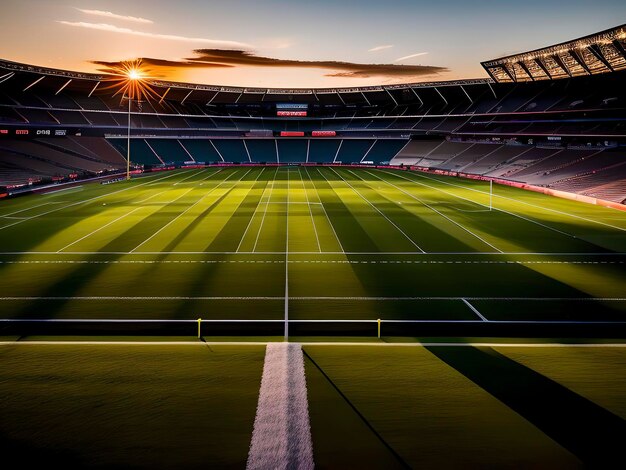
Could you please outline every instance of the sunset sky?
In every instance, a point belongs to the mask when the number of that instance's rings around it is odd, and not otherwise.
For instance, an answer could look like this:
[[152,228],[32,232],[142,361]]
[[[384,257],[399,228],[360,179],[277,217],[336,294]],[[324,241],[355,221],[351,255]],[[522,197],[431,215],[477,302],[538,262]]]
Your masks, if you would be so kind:
[[210,84],[257,87],[341,87],[485,77],[480,61],[557,43],[626,23],[626,3],[622,0],[483,0],[479,1],[363,0],[237,0],[221,1],[199,0],[2,0],[0,19],[0,58],[56,68],[93,72],[110,63],[137,58],[149,58],[155,78]]

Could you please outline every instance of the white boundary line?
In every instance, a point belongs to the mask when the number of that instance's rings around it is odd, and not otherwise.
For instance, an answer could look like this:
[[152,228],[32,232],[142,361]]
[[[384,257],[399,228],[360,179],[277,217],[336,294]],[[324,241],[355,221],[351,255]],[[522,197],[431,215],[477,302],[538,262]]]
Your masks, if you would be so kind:
[[[566,212],[553,209],[547,207],[529,203],[521,200],[494,194],[495,197],[512,201],[540,209],[560,214],[598,224],[610,227],[622,231],[626,231],[626,228],[619,227],[596,220],[580,216]],[[477,192],[483,194],[488,194],[486,192],[465,186],[451,183],[437,179],[429,177],[417,172],[410,172],[420,177],[428,179],[448,185],[457,187],[463,189]]]
[[318,250],[321,254],[321,247],[317,230],[314,218],[312,211],[311,203],[308,196],[308,190],[303,179],[300,171],[300,167],[298,167],[298,173],[304,192],[310,215],[311,220],[314,230]]
[[[229,178],[235,174],[233,171],[227,178],[223,179],[220,183],[210,190],[194,203],[167,223],[149,237],[142,242],[130,251],[131,253],[136,251],[140,247],[152,239],[166,228],[185,214],[211,194],[223,184],[229,180]],[[195,188],[190,188],[190,189],[177,198],[175,201],[179,199]],[[238,181],[240,181],[253,169],[251,169],[240,177]]]
[[288,166],[287,171],[287,199],[286,222],[286,230],[285,253],[285,283],[284,306],[284,335],[285,341],[288,341],[289,335],[289,199],[290,192],[289,188],[290,184],[290,172]]
[[[260,225],[256,236],[254,245],[252,251],[252,253],[256,252],[256,248],[258,244],[259,238],[264,224],[265,218],[270,201],[272,196],[278,170],[279,167],[277,167],[275,172],[274,177],[271,182],[267,185],[270,186],[270,191],[268,196],[265,202],[265,206],[262,217]],[[280,254],[285,254],[284,252]]]
[[295,343],[269,343],[266,348],[266,352],[252,437],[246,466],[247,470],[286,469],[313,470],[314,466],[306,381],[303,352],[301,346]]
[[[439,301],[543,301],[576,302],[625,302],[626,298],[620,297],[499,297],[421,296],[398,296],[394,297],[372,296],[290,296],[290,300],[361,301],[422,301],[426,300]],[[236,301],[245,300],[283,300],[285,296],[2,296],[0,301],[43,300],[81,300],[92,301],[115,300],[138,301],[153,300],[157,301],[162,300],[232,300]]]
[[490,321],[480,313],[467,299],[463,298],[464,299],[460,299],[483,321]]
[[53,201],[49,202],[45,202],[45,203],[29,207],[23,209],[8,213],[0,215],[1,218],[9,218],[9,217],[19,213],[24,212],[41,207],[48,205],[57,204],[61,204],[64,202],[62,201]]
[[177,172],[172,174],[171,174],[155,180],[151,180],[137,185],[133,185],[117,191],[111,192],[81,201],[76,202],[62,207],[38,214],[28,218],[20,220],[11,224],[0,227],[0,231],[1,230],[5,229],[26,221],[34,219],[39,217],[75,206],[106,197],[122,192],[132,189],[135,189],[142,186],[149,185],[164,179],[170,178],[181,174]]
[[[446,342],[442,343],[432,342],[395,342],[391,343],[366,341],[360,342],[335,342],[321,341],[319,342],[303,342],[297,343],[305,347],[318,346],[369,347],[478,347],[519,348],[596,348],[603,349],[626,348],[626,343],[502,343],[478,342],[464,343]],[[73,341],[61,340],[57,341],[43,340],[25,340],[23,341],[0,341],[0,346],[184,346],[201,347],[205,349],[207,345],[214,346],[265,346],[279,342],[281,340],[271,341],[165,341],[90,341],[79,340]]]
[[64,247],[58,250],[57,253],[61,252],[67,248],[87,238],[105,228],[130,215],[139,210],[144,208],[143,206],[135,208],[131,211],[126,213],[119,217],[96,229],[80,238],[70,243]]
[[[487,208],[489,208],[489,206],[455,194],[444,190],[418,181],[395,173],[391,173],[387,171],[382,171],[389,175],[395,175],[406,180],[418,185],[426,187],[465,201]],[[576,236],[571,234],[549,226],[535,220],[530,219],[524,216],[507,211],[503,209],[493,207],[494,210],[519,218],[528,222],[533,223],[547,229],[574,239],[579,239]],[[434,181],[438,181],[431,178],[427,178]],[[483,194],[490,194],[481,192]]]
[[[263,190],[261,197],[258,202],[252,214],[244,232],[237,247],[236,252],[239,252],[240,249],[251,225],[255,217],[259,207],[262,201],[269,184],[266,184]],[[262,173],[264,173],[267,167],[263,167],[262,171],[260,172],[255,181],[256,182],[258,181]]]
[[330,167],[332,171],[348,185],[352,190],[356,194],[365,201],[391,224],[408,240],[420,251],[423,253],[427,253],[414,241],[396,224],[370,201],[366,198],[358,191],[344,178],[337,172],[334,168]]
[[[329,217],[323,202],[322,201],[317,187],[311,177],[308,171],[308,167],[305,167],[305,171],[315,191],[317,198],[320,203],[325,216],[339,246],[343,253],[345,253],[343,246]],[[318,171],[319,174],[319,168]]]
[[[136,211],[143,208],[143,205],[133,210],[110,222],[103,226],[102,226],[88,234],[77,240],[69,244],[57,251],[58,254],[63,251],[67,248],[79,242],[112,224],[122,219]],[[156,197],[170,190],[168,189],[164,190],[151,196],[141,201],[141,203],[144,203],[151,199]],[[166,203],[168,204],[176,200]]]
[[495,250],[500,253],[503,253],[503,251],[487,241],[472,231],[452,219],[431,206],[425,202],[399,187],[380,177],[366,170],[366,174],[367,173],[373,176],[387,184],[393,187],[417,201],[438,214],[447,220],[470,234]]
[[[420,260],[379,260],[369,261],[342,259],[330,259],[323,260],[307,258],[305,259],[287,260],[291,264],[406,264],[422,265],[431,264],[465,264],[516,265],[581,265],[585,264],[604,265],[626,264],[626,261],[549,261],[522,260],[514,261],[501,260],[497,261],[483,260],[444,261]],[[60,260],[18,260],[0,261],[0,265],[5,264],[52,264],[127,264],[131,265],[142,264],[270,264],[285,263],[283,259],[261,259],[247,260],[225,259],[202,259],[190,260],[186,259],[176,260],[161,259],[135,260],[122,260],[118,259],[106,260],[72,260],[62,259]]]
[[[173,183],[174,186],[178,185],[188,180],[205,172],[213,168],[209,167],[205,169],[198,172],[191,170],[191,175],[175,183]],[[211,173],[214,174],[218,172],[216,172]]]
[[[355,252],[340,252],[292,251],[290,255],[340,255],[363,256],[402,256],[413,255],[421,257],[438,256],[485,256],[489,255],[496,256],[556,256],[579,257],[626,257],[626,252],[500,252],[427,252],[407,251]],[[13,251],[9,252],[0,252],[0,256],[49,255],[157,255],[165,254],[182,255],[285,255],[284,251],[244,252],[228,251],[147,251],[137,252],[109,251],[87,252],[83,251],[77,252],[67,252],[57,253],[53,251]]]

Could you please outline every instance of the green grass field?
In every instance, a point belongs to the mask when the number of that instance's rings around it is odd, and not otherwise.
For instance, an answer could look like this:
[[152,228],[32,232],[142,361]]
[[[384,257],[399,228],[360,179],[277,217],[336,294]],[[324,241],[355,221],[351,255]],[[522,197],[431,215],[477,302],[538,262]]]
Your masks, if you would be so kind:
[[488,183],[399,171],[294,166],[214,168],[158,173],[131,181],[106,185],[92,184],[57,192],[3,201],[0,205],[0,318],[93,319],[284,319],[316,319],[515,320],[626,321],[626,266],[626,213],[496,185],[491,209]]
[[[626,348],[617,346],[486,346],[380,345],[304,345],[310,419],[315,465],[319,468],[485,468],[580,468],[619,458],[626,427]],[[252,433],[265,347],[259,345],[179,344],[71,344],[19,342],[0,345],[0,448],[5,461],[88,468],[244,468]]]

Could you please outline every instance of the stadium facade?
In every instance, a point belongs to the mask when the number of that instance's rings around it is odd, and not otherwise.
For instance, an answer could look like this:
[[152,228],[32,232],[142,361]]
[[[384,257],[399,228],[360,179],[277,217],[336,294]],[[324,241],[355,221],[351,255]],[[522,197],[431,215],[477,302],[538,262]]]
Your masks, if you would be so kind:
[[263,89],[215,86],[148,80],[156,99],[131,100],[108,85],[111,76],[59,70],[0,60],[0,184],[6,194],[54,182],[120,173],[125,167],[129,141],[132,166],[137,170],[211,164],[335,164],[396,165],[524,183],[621,203],[626,200],[626,87],[626,24],[606,31],[545,48],[481,63],[491,78],[481,79],[334,89]]

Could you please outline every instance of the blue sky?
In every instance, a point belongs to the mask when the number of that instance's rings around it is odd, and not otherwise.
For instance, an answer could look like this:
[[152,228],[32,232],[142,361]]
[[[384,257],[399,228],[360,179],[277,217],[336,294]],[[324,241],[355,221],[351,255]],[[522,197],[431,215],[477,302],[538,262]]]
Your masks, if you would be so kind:
[[158,75],[175,80],[257,87],[362,86],[383,83],[485,77],[480,61],[557,43],[626,23],[626,2],[613,0],[575,1],[551,0],[495,1],[346,0],[342,1],[232,0],[228,1],[172,0],[133,1],[123,0],[3,0],[3,13],[0,17],[0,58],[74,70],[93,71],[99,67],[91,61],[111,62],[142,57],[148,57],[176,62],[194,56],[195,49],[244,49],[248,54],[284,60],[435,66],[413,76],[382,73],[362,74],[329,73],[326,67],[275,66],[271,67],[238,65],[223,68],[171,67],[159,69]]

